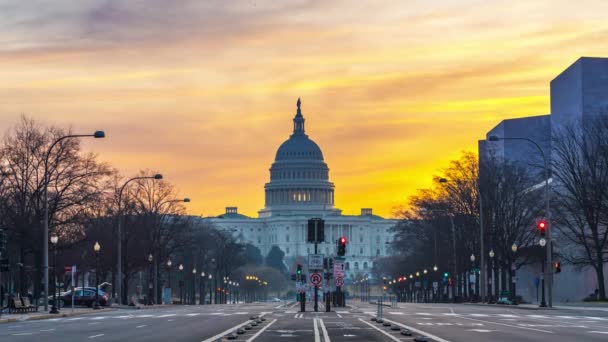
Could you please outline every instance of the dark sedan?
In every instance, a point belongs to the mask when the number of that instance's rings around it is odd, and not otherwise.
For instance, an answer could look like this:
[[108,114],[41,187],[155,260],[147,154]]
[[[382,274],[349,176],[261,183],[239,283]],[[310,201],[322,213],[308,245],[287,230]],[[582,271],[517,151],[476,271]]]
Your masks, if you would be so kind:
[[[76,288],[74,294],[74,306],[85,306],[92,307],[94,304],[96,299],[95,294],[95,288],[83,288]],[[62,307],[67,307],[71,306],[72,302],[72,291],[68,291],[63,293],[58,297],[59,305]],[[108,304],[109,296],[103,291],[99,290],[99,306],[105,306]],[[53,299],[51,296],[49,299],[49,303],[53,303]]]

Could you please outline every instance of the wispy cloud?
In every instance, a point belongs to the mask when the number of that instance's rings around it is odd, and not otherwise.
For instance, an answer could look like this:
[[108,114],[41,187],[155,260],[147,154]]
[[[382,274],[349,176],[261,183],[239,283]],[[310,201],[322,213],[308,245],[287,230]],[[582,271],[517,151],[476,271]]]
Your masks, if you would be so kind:
[[302,97],[308,132],[322,147],[337,188],[337,204],[350,214],[361,206],[375,207],[377,212],[386,216],[418,187],[429,185],[432,175],[463,149],[475,149],[477,139],[503,118],[548,113],[548,81],[582,55],[607,56],[608,25],[604,19],[608,4],[603,0],[511,2],[479,0],[449,0],[438,2],[419,0],[330,1],[312,0],[280,1],[263,0],[207,1],[30,0],[0,3],[0,119],[0,131],[6,131],[22,112],[49,123],[83,129],[105,128],[109,138],[101,144],[86,144],[127,174],[142,168],[160,169],[193,199],[192,213],[219,213],[225,205],[237,205],[252,215],[263,205],[263,184],[278,145],[289,136],[296,97]]

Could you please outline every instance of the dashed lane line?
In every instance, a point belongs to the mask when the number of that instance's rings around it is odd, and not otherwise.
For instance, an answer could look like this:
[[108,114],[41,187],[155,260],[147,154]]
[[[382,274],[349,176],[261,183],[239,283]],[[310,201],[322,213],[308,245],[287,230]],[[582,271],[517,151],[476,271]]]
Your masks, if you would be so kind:
[[398,339],[392,335],[386,332],[370,323],[360,318],[359,319],[360,321],[374,329],[378,331],[384,335],[388,337],[392,340],[397,342],[401,342],[402,341]]
[[137,328],[135,329],[143,328],[147,326],[148,325],[140,325],[135,327]]
[[476,319],[465,317],[459,317],[462,319],[470,320],[485,323],[499,325],[511,327],[520,329],[529,330],[547,333],[553,334],[553,332],[551,331],[526,327],[519,326],[510,324],[496,322]]
[[439,337],[423,331],[403,324],[390,320],[385,318],[384,321],[394,324],[402,328],[404,328],[422,335],[429,337],[437,342],[450,342],[447,340],[443,339]]
[[325,342],[330,342],[330,338],[329,338],[327,330],[324,324],[323,319],[319,319],[318,317],[319,324],[321,328]]
[[272,321],[267,325],[257,332],[257,333],[247,340],[246,341],[246,342],[250,342],[252,341],[260,335],[273,324],[278,320],[276,319],[275,319]]
[[106,335],[104,334],[96,334],[98,335],[94,335],[87,337],[90,339],[100,337]]

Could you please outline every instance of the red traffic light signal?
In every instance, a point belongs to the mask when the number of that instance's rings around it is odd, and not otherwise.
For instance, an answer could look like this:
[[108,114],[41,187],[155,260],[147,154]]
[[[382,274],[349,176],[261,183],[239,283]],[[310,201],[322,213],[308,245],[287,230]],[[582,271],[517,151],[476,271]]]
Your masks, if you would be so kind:
[[546,220],[539,220],[537,223],[537,230],[540,232],[541,236],[544,236],[547,228],[548,224]]
[[347,238],[343,236],[338,239],[337,254],[339,256],[344,256],[346,252],[346,250]]
[[561,266],[560,262],[556,261],[554,264],[555,268],[555,273],[560,273],[561,271]]

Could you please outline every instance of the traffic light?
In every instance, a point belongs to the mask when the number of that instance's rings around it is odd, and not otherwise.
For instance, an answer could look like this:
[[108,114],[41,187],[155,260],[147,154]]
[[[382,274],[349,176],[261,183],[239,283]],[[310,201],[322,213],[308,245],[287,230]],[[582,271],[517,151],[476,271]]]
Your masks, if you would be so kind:
[[561,271],[561,265],[559,261],[557,261],[554,263],[555,269],[555,273],[560,273]]
[[338,246],[337,255],[339,256],[343,256],[346,254],[346,250],[347,238],[343,236],[339,238],[338,242]]
[[299,277],[302,273],[302,266],[301,264],[297,264],[297,268],[296,273]]
[[544,237],[545,235],[548,224],[546,220],[542,219],[537,222],[537,229],[539,232],[541,237]]

